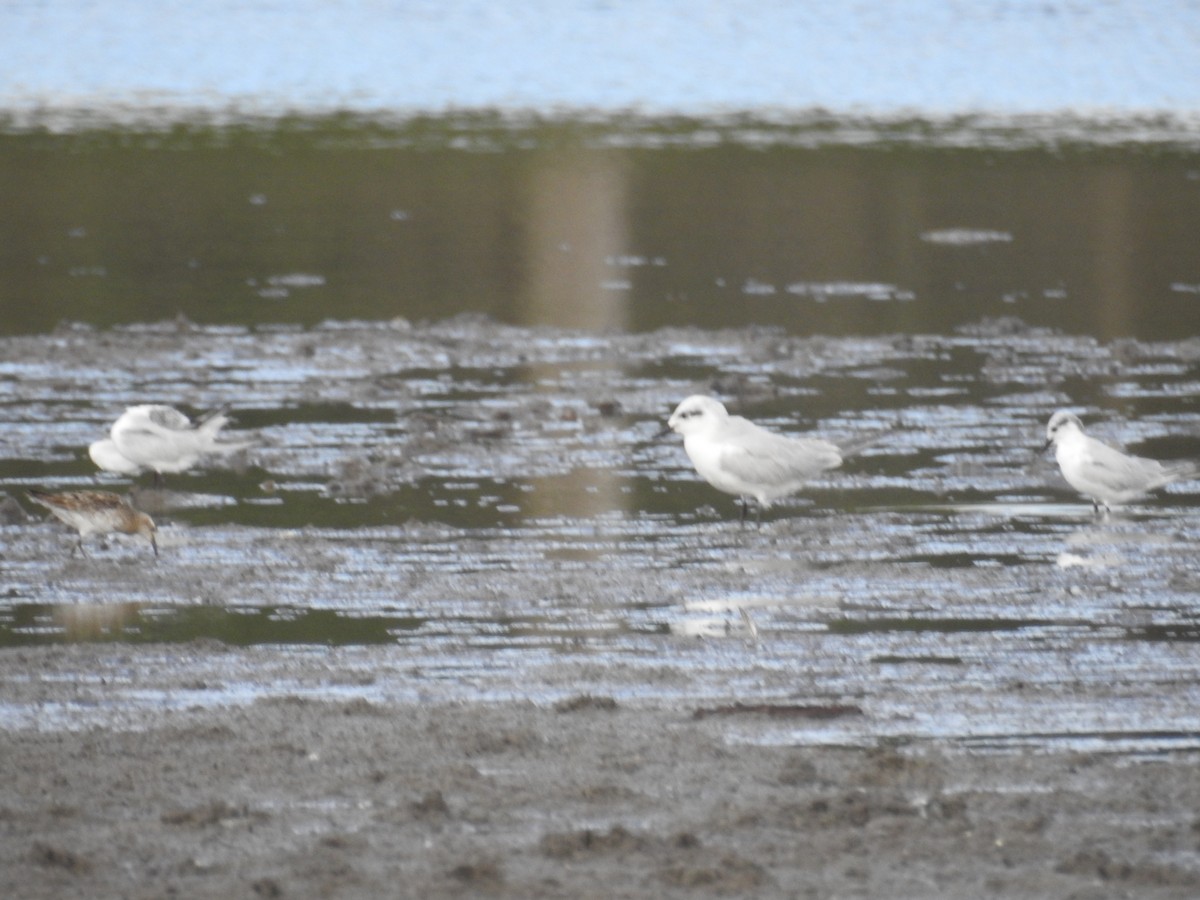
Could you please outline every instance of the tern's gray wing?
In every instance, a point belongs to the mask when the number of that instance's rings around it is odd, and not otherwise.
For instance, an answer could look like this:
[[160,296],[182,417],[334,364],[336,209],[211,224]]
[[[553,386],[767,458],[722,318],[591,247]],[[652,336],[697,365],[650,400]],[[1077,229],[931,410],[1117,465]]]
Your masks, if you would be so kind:
[[147,416],[152,423],[166,429],[173,431],[183,431],[193,428],[192,424],[188,417],[171,406],[150,406],[147,411]]
[[1171,475],[1159,461],[1127,455],[1099,441],[1090,440],[1087,445],[1087,458],[1085,462],[1085,476],[1112,494],[1147,492],[1171,480]]
[[147,428],[133,428],[124,430],[113,438],[119,452],[131,460],[151,467],[156,467],[176,462],[182,455],[180,443],[161,432]]
[[111,435],[118,451],[132,461],[157,471],[178,471],[180,466],[185,468],[193,464],[200,451],[197,447],[200,439],[197,430],[188,426],[186,417],[169,407],[154,407],[145,411],[145,418],[134,417],[129,421],[114,423]]
[[819,439],[793,439],[774,434],[743,420],[750,428],[739,425],[721,456],[721,467],[732,475],[750,484],[761,485],[769,491],[773,487],[783,487],[815,476],[826,470],[840,466],[842,459],[837,447],[830,443]]

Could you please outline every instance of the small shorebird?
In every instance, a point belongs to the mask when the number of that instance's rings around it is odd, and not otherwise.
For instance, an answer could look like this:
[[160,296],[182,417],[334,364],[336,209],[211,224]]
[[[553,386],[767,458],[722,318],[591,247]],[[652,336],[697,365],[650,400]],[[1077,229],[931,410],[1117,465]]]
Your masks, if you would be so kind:
[[1190,461],[1163,463],[1152,459],[1128,455],[1085,434],[1080,418],[1068,411],[1062,410],[1054,413],[1047,426],[1047,439],[1042,452],[1054,445],[1056,460],[1065,479],[1071,486],[1091,500],[1096,513],[1108,512],[1111,505],[1123,504],[1175,481],[1188,479],[1200,474],[1200,464]]
[[229,419],[222,410],[193,423],[186,415],[170,406],[148,404],[130,407],[115,421],[110,430],[110,439],[93,443],[88,452],[100,468],[122,474],[131,474],[144,468],[154,471],[157,483],[164,474],[182,472],[193,467],[205,455],[230,453],[252,446],[253,442],[218,442],[217,436]]
[[758,511],[769,508],[774,501],[796,491],[807,481],[825,471],[839,467],[843,461],[844,451],[833,443],[818,438],[793,438],[771,432],[740,416],[731,416],[721,402],[707,395],[693,395],[681,402],[668,420],[668,428],[684,436],[684,447],[697,472],[710,484],[719,490],[739,497],[743,522],[749,497],[756,499]]
[[26,495],[33,501],[49,509],[53,515],[79,532],[77,546],[84,555],[83,538],[91,534],[104,534],[114,532],[144,535],[148,537],[157,557],[156,527],[150,516],[133,508],[125,499],[115,493],[87,490],[58,493],[30,490]]

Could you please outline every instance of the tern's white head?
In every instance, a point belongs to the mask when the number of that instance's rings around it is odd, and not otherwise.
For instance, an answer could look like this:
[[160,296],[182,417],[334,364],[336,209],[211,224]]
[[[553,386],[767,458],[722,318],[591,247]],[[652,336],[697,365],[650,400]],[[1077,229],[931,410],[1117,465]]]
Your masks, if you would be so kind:
[[1083,428],[1080,418],[1067,410],[1059,410],[1053,414],[1047,425],[1047,440],[1045,445],[1046,449],[1074,435],[1083,435]]
[[692,395],[679,404],[667,422],[669,428],[684,436],[706,433],[720,427],[729,417],[728,413],[724,405],[714,398],[706,395]]

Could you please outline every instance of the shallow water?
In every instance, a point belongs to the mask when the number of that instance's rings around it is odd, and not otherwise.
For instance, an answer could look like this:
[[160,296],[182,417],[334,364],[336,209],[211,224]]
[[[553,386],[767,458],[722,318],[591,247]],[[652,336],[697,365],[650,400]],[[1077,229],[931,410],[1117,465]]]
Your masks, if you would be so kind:
[[[1053,127],[1023,131],[929,126],[880,127],[834,119],[795,123],[616,120],[517,127],[492,116],[384,125],[347,119],[297,120],[265,128],[182,125],[160,132],[0,133],[0,271],[0,332],[41,334],[65,320],[102,326],[157,321],[180,314],[202,324],[316,324],[327,319],[436,320],[473,311],[513,324],[644,332],[668,326],[716,328],[768,325],[807,335],[947,334],[958,327],[1001,315],[1096,338],[1177,339],[1196,330],[1200,275],[1194,237],[1200,230],[1200,157],[1195,136],[1172,143],[1106,142],[1102,123],[1073,140]],[[430,362],[445,377],[445,358]]]
[[[1197,701],[1198,485],[1183,483],[1099,523],[1038,452],[1049,413],[1063,404],[1084,405],[1096,433],[1160,457],[1200,456],[1200,353],[1195,340],[1104,342],[999,320],[933,334],[806,336],[768,329],[663,329],[641,333],[508,325],[472,316],[423,324],[334,322],[311,327],[203,327],[181,322],[3,338],[0,377],[4,488],[93,486],[96,476],[83,451],[123,404],[154,394],[236,406],[237,426],[262,441],[229,468],[171,478],[163,492],[138,487],[136,501],[159,519],[161,559],[132,537],[93,544],[88,559],[70,555],[70,537],[54,523],[5,524],[0,646],[81,641],[153,645],[158,653],[112,657],[76,686],[77,701],[60,709],[36,703],[36,684],[12,687],[2,717],[13,727],[83,726],[164,708],[236,702],[282,693],[390,698],[523,697],[546,701],[584,692],[689,705],[763,701],[861,712],[749,730],[743,739],[832,744],[936,736],[978,747],[1066,745],[1152,752],[1200,745]],[[883,440],[754,525],[739,526],[734,502],[696,479],[677,440],[655,435],[678,398],[714,386],[744,412],[777,429],[844,439],[891,428]],[[312,654],[336,654],[337,681],[311,668]],[[177,675],[173,690],[140,688],[167,667]]]
[[[86,450],[127,404],[168,401],[193,413],[225,405],[260,445],[222,466],[169,479],[165,490],[102,479],[157,517],[161,559],[133,538],[96,542],[82,559],[61,527],[7,508],[0,559],[0,647],[104,645],[112,651],[6,684],[0,719],[12,727],[73,727],[284,694],[414,699],[529,698],[542,702],[585,693],[684,706],[768,703],[828,713],[729,731],[733,739],[836,744],[935,736],[973,747],[1067,746],[1154,752],[1197,746],[1198,484],[1179,484],[1100,523],[1038,451],[1052,411],[1074,406],[1097,435],[1158,458],[1200,457],[1200,260],[1200,156],[1193,142],[1065,141],[1062,132],[932,132],[917,123],[860,134],[855,123],[560,122],[524,128],[483,116],[391,126],[336,119],[224,128],[0,134],[0,435],[0,484],[6,493],[97,484]],[[704,390],[771,428],[847,440],[886,430],[882,440],[753,525],[739,526],[734,502],[697,480],[676,438],[655,438],[674,404]],[[37,684],[54,677],[72,683],[75,701],[45,703]]]

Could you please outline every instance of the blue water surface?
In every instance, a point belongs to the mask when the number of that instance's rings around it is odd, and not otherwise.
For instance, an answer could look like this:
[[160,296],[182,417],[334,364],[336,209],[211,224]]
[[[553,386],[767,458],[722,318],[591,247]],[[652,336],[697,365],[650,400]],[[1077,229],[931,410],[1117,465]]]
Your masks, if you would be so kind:
[[1200,5],[1186,0],[1075,2],[1071,0],[884,0],[844,3],[652,0],[530,0],[526,2],[387,0],[330,3],[325,0],[216,0],[201,4],[166,4],[144,0],[27,2],[0,7],[0,107],[13,119],[38,121],[62,112],[103,116],[138,114],[306,114],[333,111],[404,114],[480,109],[540,113],[633,111],[648,114],[791,113],[819,108],[841,115],[908,116],[1059,114],[1122,117],[1168,114],[1190,120],[1200,108]]

